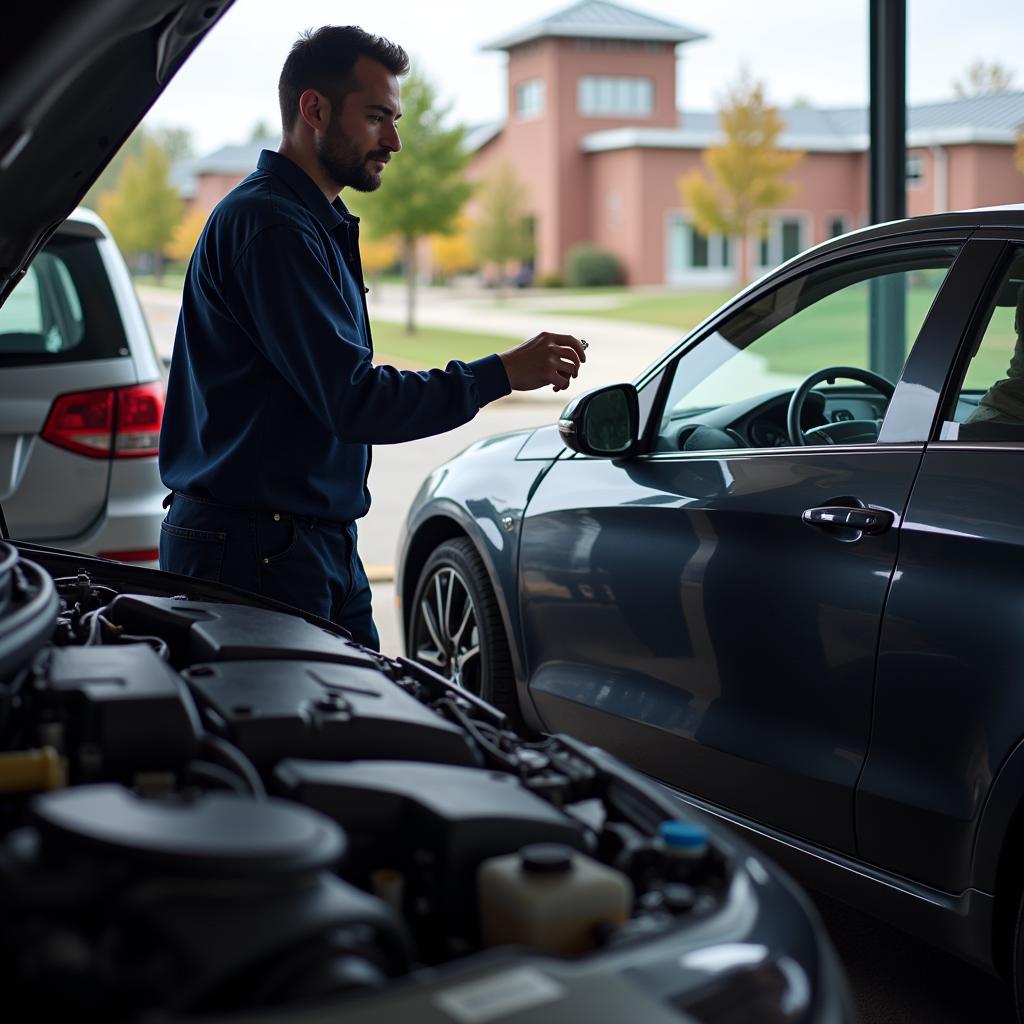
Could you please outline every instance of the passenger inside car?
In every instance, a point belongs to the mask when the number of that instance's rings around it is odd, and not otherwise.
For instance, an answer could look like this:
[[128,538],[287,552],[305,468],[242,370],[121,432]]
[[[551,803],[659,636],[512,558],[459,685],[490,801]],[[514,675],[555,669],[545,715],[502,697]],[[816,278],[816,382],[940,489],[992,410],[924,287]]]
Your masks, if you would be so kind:
[[1016,341],[1006,378],[996,381],[980,399],[978,407],[965,421],[965,426],[984,423],[1015,425],[1024,424],[1024,285],[1018,285],[1018,294],[1015,311],[1014,326]]

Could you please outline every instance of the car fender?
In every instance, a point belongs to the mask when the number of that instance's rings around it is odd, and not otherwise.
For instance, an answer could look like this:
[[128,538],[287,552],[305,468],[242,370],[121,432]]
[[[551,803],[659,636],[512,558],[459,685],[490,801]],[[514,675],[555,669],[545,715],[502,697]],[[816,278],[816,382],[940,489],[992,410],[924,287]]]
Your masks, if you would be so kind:
[[[437,544],[460,534],[469,538],[484,563],[506,631],[523,714],[531,726],[538,724],[526,687],[524,653],[522,649],[517,578],[522,518],[535,487],[554,460],[516,460],[514,456],[524,442],[520,435],[514,446],[498,445],[484,454],[471,450],[427,476],[408,514],[396,562],[396,592],[401,602],[400,619],[404,643],[408,625],[409,605],[423,563]],[[498,465],[494,459],[505,456]]]

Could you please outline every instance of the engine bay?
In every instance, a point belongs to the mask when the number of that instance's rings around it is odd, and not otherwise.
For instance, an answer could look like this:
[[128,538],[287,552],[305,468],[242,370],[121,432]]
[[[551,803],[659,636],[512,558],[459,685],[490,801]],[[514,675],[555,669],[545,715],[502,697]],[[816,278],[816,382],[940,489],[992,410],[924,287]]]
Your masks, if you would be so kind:
[[572,958],[602,955],[676,930],[720,910],[736,869],[729,850],[652,785],[601,752],[562,735],[525,739],[509,729],[502,713],[423,667],[359,648],[328,624],[276,610],[182,594],[130,591],[98,560],[62,576],[71,556],[47,569],[0,543],[0,961],[9,999],[39,1020],[67,1013],[118,1021],[155,1013],[177,1017],[300,1005],[376,993],[510,945],[537,955]]

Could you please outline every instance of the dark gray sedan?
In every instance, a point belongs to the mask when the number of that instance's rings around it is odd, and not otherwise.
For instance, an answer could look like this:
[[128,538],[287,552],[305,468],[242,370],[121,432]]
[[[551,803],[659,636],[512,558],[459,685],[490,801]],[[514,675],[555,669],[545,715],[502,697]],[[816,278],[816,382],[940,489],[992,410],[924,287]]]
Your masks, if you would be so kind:
[[844,236],[794,259],[716,312],[633,383],[599,389],[571,403],[557,426],[482,442],[428,476],[408,516],[397,580],[408,652],[543,731],[565,731],[602,746],[676,789],[694,804],[736,825],[808,881],[1010,977],[1022,1003],[1024,843],[1024,347],[1024,206],[906,220]]

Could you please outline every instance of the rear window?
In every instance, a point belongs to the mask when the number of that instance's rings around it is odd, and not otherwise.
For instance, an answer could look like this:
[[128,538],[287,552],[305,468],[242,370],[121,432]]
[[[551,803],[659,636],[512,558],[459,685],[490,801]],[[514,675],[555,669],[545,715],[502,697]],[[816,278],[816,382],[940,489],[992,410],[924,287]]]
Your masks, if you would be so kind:
[[112,358],[129,355],[123,327],[96,240],[84,237],[55,236],[37,256],[0,310],[0,366],[20,366]]

